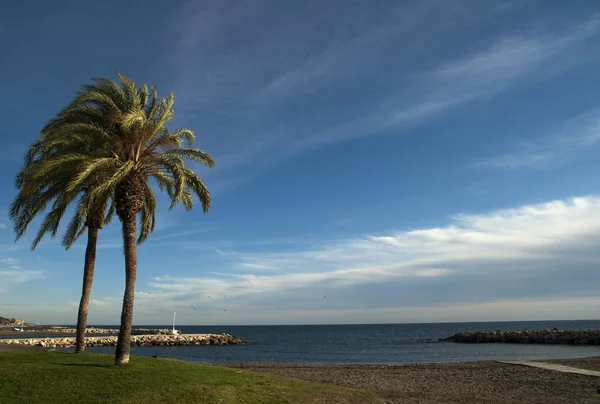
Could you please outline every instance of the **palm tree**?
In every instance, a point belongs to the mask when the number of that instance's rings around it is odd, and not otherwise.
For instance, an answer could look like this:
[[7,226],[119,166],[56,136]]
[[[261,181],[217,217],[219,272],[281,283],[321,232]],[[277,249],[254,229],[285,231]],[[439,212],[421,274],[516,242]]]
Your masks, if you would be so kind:
[[[46,216],[42,223],[38,232],[31,245],[32,251],[36,248],[45,234],[50,233],[52,237],[56,236],[61,219],[70,203],[77,197],[78,192],[66,193],[63,186],[68,180],[68,176],[62,173],[47,179],[46,183],[42,185],[27,180],[28,171],[31,165],[49,157],[47,153],[43,153],[42,143],[39,141],[31,147],[26,156],[26,164],[17,176],[16,185],[20,192],[11,205],[9,214],[14,223],[14,229],[17,241],[23,236],[28,226],[37,214],[44,210],[47,203],[54,200],[53,208]],[[81,212],[85,211],[85,217],[75,214],[62,239],[63,246],[68,250],[72,245],[87,229],[88,235],[84,264],[82,294],[78,312],[76,340],[76,353],[85,351],[85,333],[87,322],[87,316],[95,265],[96,249],[99,229],[110,220],[114,208],[105,219],[107,205],[77,210]],[[80,190],[85,193],[85,187]]]
[[[35,216],[44,210],[47,203],[54,200],[53,209],[45,218],[31,246],[32,250],[37,247],[45,234],[50,233],[52,237],[56,236],[61,219],[70,203],[77,197],[78,192],[65,193],[64,186],[68,180],[68,173],[60,173],[50,178],[45,178],[43,182],[28,180],[28,174],[31,167],[52,156],[52,151],[59,147],[63,152],[67,150],[81,150],[91,145],[87,142],[78,141],[75,133],[70,137],[68,142],[50,148],[43,141],[52,134],[52,126],[60,122],[65,123],[69,121],[68,111],[63,110],[56,119],[52,120],[42,131],[41,138],[26,152],[24,168],[17,174],[16,183],[19,193],[11,205],[9,215],[13,221],[17,241],[23,236],[28,226]],[[73,217],[62,239],[62,244],[68,251],[74,242],[84,233],[87,227],[88,238],[85,254],[82,293],[78,312],[76,338],[76,353],[84,352],[85,348],[85,335],[88,311],[95,266],[96,248],[99,230],[112,219],[115,204],[111,202],[111,208],[105,218],[108,203],[103,203],[98,206],[81,206]],[[91,180],[78,191],[85,193],[90,188],[95,187],[98,181]],[[147,233],[152,231],[153,227],[142,229],[142,240],[147,237]]]
[[[148,233],[142,230],[152,228],[156,199],[150,183],[150,177],[155,180],[160,190],[166,191],[171,201],[171,209],[181,201],[187,211],[193,208],[193,193],[198,197],[206,214],[210,206],[210,193],[198,175],[185,165],[185,159],[213,167],[214,161],[211,155],[197,148],[184,147],[186,140],[190,145],[195,139],[193,132],[188,129],[166,130],[165,125],[173,116],[174,94],[160,99],[155,88],[148,89],[146,85],[138,87],[131,80],[118,73],[119,83],[104,79],[95,79],[93,84],[84,86],[67,108],[71,116],[78,116],[77,123],[57,124],[45,140],[47,148],[55,148],[51,157],[30,165],[28,177],[34,181],[43,183],[45,178],[68,173],[70,178],[64,185],[65,192],[69,193],[79,189],[91,180],[98,181],[82,195],[78,207],[100,206],[113,197],[116,212],[122,225],[126,280],[121,317],[121,322],[115,358],[115,365],[128,364],[134,304],[134,290],[137,269],[136,234],[138,215],[142,231],[137,241],[141,242]],[[72,125],[76,125],[78,136],[94,145],[79,151],[67,149],[63,150],[55,145],[68,143],[68,137],[72,135]]]

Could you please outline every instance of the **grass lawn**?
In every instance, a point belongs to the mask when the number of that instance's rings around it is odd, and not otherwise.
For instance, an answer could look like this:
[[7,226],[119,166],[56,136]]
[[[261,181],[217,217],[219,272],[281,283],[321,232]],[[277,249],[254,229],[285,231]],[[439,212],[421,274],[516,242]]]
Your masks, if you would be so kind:
[[299,380],[255,373],[215,366],[191,364],[179,361],[132,356],[129,366],[121,367],[113,366],[114,355],[60,353],[29,350],[0,352],[0,402],[5,403],[215,403],[361,403],[370,402],[375,398],[371,393],[337,387],[312,384]]

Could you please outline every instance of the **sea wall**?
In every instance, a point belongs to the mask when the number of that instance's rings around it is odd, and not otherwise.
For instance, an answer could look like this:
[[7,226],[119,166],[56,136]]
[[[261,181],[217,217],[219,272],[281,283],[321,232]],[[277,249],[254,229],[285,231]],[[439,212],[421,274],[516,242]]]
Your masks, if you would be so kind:
[[600,345],[600,330],[562,330],[554,328],[550,330],[543,330],[503,331],[499,330],[495,331],[468,331],[460,332],[449,337],[439,340],[463,343],[522,343],[545,344],[561,344],[584,345]]
[[[131,346],[179,346],[202,345],[217,345],[244,344],[248,342],[228,334],[194,334],[172,335],[152,334],[154,335],[131,335]],[[74,347],[76,338],[72,337],[62,338],[47,338],[5,339],[0,339],[0,344],[13,344],[51,348],[67,348]],[[98,337],[86,337],[86,346],[94,347],[103,346],[116,346],[117,340],[117,336],[102,336]]]

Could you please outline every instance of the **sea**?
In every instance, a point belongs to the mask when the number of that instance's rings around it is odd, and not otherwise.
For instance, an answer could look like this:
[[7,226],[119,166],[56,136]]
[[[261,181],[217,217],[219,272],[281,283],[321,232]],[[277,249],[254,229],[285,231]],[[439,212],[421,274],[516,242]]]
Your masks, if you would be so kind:
[[[573,321],[492,322],[468,323],[388,324],[351,325],[289,325],[267,326],[177,326],[185,334],[210,333],[226,333],[245,339],[249,344],[220,346],[132,347],[132,355],[152,356],[157,355],[162,358],[171,358],[197,363],[283,362],[306,364],[386,364],[439,363],[494,360],[512,360],[516,359],[533,360],[588,357],[600,355],[600,346],[545,345],[488,343],[470,344],[437,341],[456,333],[468,330],[535,330],[556,328],[563,329],[600,329],[600,320]],[[115,347],[89,347],[89,352],[114,353]],[[155,326],[142,326],[138,328],[171,328],[167,325]]]

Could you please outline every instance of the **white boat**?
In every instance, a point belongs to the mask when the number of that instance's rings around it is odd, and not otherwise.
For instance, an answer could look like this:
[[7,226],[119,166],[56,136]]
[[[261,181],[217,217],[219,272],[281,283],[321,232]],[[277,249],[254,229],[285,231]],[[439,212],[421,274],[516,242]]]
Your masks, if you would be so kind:
[[169,331],[168,335],[177,335],[179,334],[177,330],[175,328],[175,320],[176,312],[174,312],[173,317],[173,326],[172,330]]

